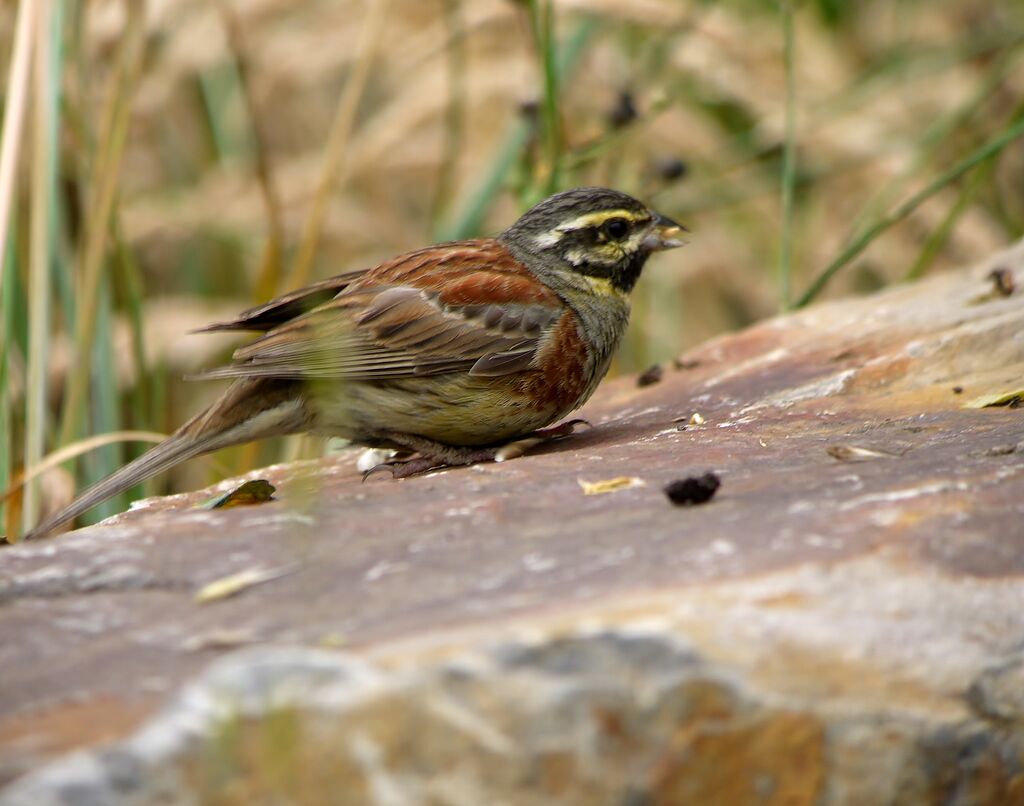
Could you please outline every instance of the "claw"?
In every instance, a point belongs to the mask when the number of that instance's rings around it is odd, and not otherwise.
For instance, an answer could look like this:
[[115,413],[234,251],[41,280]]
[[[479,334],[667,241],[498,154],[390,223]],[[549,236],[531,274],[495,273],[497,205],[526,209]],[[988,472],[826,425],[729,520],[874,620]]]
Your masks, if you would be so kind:
[[365,483],[370,476],[380,471],[390,471],[392,474],[392,478],[394,478],[395,468],[395,462],[385,462],[376,465],[362,472],[361,482]]
[[392,479],[402,479],[435,469],[446,467],[445,463],[431,457],[419,456],[403,459],[396,459],[376,465],[363,473],[362,478],[363,484],[373,474],[379,471],[390,471]]

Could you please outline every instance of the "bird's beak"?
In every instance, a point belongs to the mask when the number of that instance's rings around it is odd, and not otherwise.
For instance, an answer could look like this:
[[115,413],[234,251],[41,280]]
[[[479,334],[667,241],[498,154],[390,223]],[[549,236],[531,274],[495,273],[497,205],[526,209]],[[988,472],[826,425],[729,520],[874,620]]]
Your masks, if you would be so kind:
[[680,237],[683,232],[689,232],[686,228],[666,216],[656,213],[653,227],[644,240],[644,246],[651,251],[658,251],[671,249],[684,246],[687,242]]

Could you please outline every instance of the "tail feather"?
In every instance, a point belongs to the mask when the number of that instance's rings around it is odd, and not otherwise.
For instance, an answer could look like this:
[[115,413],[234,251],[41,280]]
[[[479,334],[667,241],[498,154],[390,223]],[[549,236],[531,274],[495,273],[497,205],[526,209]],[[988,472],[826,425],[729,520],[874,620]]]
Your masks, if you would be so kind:
[[111,497],[115,496],[179,463],[209,450],[213,439],[197,438],[189,434],[178,432],[109,476],[89,487],[67,507],[48,518],[22,537],[26,541],[44,536]]
[[192,457],[221,448],[271,436],[295,433],[305,430],[308,422],[302,399],[295,382],[276,379],[240,379],[233,384],[216,403],[187,422],[166,440],[109,476],[88,488],[68,506],[43,522],[22,537],[26,540],[42,537],[111,497]]

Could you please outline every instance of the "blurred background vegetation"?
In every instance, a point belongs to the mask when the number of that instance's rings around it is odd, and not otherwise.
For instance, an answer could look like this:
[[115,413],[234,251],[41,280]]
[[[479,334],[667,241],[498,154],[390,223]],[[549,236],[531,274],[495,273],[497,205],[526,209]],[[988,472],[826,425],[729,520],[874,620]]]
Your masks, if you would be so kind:
[[[554,190],[584,184],[610,185],[638,196],[693,229],[690,247],[655,259],[637,291],[633,323],[615,371],[634,372],[708,338],[820,296],[862,292],[970,262],[1024,234],[1024,4],[1016,0],[721,0],[305,0],[8,0],[0,3],[0,68],[4,135],[0,157],[0,490],[48,456],[69,457],[5,500],[1,533],[9,534],[145,449],[154,432],[170,432],[219,392],[219,384],[183,382],[184,373],[226,359],[233,341],[187,331],[301,284],[432,242],[498,232],[531,204]],[[228,451],[147,486],[146,492],[205,483],[217,474],[322,450],[322,445],[292,440]],[[92,513],[98,518],[126,506],[124,497]]]

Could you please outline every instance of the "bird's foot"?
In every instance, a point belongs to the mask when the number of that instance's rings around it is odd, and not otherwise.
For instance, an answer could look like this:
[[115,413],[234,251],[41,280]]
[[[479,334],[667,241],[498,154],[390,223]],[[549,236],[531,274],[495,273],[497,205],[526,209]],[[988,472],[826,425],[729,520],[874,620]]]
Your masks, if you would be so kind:
[[363,473],[362,479],[364,482],[372,475],[378,472],[390,472],[393,479],[405,478],[437,469],[474,464],[481,462],[495,461],[495,449],[459,449],[446,447],[443,453],[418,452],[406,458],[398,457],[376,465]]
[[389,436],[395,443],[404,445],[416,453],[401,455],[376,465],[363,473],[363,482],[377,472],[390,472],[393,479],[405,478],[441,468],[470,465],[485,462],[501,462],[520,457],[539,445],[572,435],[578,425],[591,425],[588,421],[577,418],[549,428],[539,430],[500,446],[483,448],[449,446],[409,435],[395,434]]

